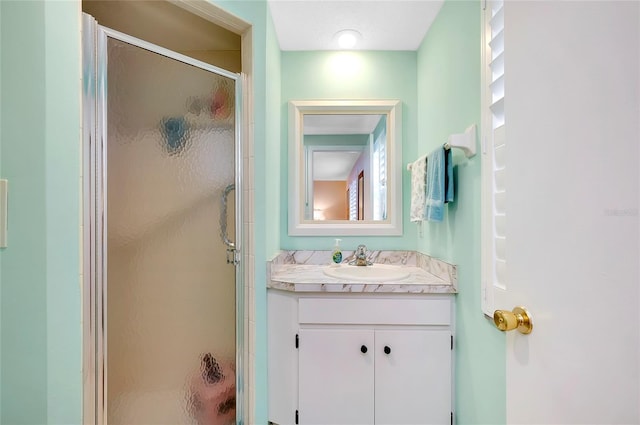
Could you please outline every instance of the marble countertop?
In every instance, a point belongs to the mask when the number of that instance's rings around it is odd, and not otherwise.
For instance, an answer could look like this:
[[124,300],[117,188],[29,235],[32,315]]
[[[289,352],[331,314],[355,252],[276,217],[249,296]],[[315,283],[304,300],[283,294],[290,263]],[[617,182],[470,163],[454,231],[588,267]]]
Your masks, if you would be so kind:
[[[326,275],[323,270],[329,266],[327,259],[330,258],[330,251],[289,251],[281,253],[268,264],[268,288],[294,292],[359,292],[368,293],[372,292],[381,293],[457,293],[457,271],[455,266],[430,257],[423,254],[410,251],[370,251],[367,258],[374,263],[395,265],[405,268],[410,275],[402,280],[394,281],[372,282],[360,282],[335,278]],[[353,253],[349,251],[343,251],[344,259],[343,264],[349,263]]]

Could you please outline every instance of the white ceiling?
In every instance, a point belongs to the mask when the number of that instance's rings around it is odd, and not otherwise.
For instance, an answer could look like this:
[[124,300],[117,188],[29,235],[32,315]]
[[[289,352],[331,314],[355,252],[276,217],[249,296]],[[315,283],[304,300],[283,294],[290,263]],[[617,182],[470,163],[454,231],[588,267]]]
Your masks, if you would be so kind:
[[318,151],[313,153],[313,181],[346,181],[350,173],[358,159],[361,155],[363,151]]
[[345,0],[341,1],[321,0],[268,0],[277,36],[281,50],[340,50],[333,36],[339,31],[346,29],[354,29],[362,34],[362,39],[353,50],[417,50],[423,38],[443,4],[443,0]]

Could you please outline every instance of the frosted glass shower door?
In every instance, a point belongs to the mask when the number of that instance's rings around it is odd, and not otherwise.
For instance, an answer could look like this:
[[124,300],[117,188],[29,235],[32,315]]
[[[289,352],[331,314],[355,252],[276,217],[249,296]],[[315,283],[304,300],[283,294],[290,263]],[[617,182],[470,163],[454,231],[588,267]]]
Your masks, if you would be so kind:
[[[106,403],[106,424],[235,424],[236,370],[236,268],[226,260],[226,247],[221,238],[221,200],[226,187],[235,183],[235,80],[114,38],[107,37],[106,114],[106,266],[104,319],[106,323],[105,361]],[[228,198],[228,235],[235,241],[235,205],[233,192]]]

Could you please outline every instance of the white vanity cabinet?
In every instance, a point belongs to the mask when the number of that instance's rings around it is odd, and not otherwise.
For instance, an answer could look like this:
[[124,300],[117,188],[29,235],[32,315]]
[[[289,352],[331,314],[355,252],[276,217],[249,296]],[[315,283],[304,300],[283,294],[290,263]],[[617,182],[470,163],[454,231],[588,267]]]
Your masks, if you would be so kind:
[[[326,329],[300,329],[298,410],[300,424],[374,424],[374,336],[372,331],[355,329]],[[370,347],[366,353],[361,353],[361,347]]]
[[324,425],[377,424],[381,425],[408,424],[450,424],[452,412],[452,375],[453,299],[451,295],[399,294],[301,294],[270,290],[268,296],[269,392],[269,417],[271,422],[282,425],[298,423]]

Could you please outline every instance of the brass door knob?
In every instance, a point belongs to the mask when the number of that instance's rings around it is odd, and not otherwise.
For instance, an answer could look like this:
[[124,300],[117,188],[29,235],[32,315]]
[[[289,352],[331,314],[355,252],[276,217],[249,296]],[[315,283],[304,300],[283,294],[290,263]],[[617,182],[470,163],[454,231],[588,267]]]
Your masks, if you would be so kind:
[[496,310],[494,313],[494,322],[497,328],[502,331],[508,331],[516,329],[523,334],[528,334],[532,332],[533,326],[532,316],[523,306],[517,306],[512,311],[500,310]]

